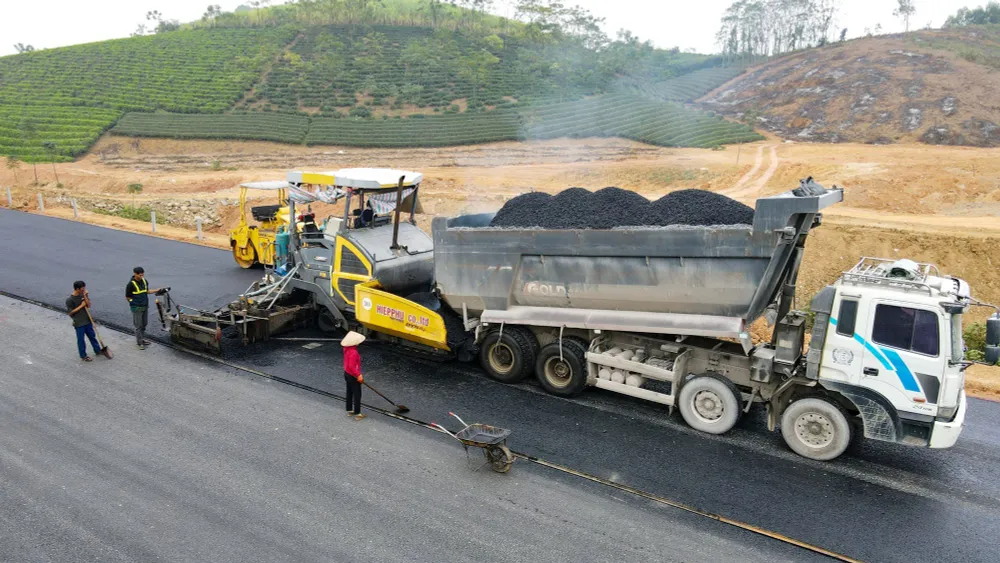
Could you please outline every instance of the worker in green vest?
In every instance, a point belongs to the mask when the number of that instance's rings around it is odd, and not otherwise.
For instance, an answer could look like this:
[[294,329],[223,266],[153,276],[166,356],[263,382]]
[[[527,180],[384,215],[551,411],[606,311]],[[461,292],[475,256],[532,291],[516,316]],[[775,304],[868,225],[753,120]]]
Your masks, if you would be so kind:
[[143,351],[150,342],[145,339],[145,331],[148,320],[148,309],[149,303],[148,296],[150,292],[161,295],[170,288],[150,290],[148,282],[144,277],[144,269],[138,266],[133,269],[133,276],[126,285],[125,296],[129,303],[133,318],[133,323],[136,333],[136,341],[139,349]]

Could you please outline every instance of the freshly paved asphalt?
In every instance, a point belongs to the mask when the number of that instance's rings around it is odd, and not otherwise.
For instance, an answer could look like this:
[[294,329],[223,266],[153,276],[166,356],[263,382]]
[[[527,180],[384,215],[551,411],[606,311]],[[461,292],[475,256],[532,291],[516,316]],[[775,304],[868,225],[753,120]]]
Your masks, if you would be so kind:
[[[450,410],[469,420],[512,428],[511,446],[517,450],[766,528],[860,559],[875,561],[995,561],[1000,549],[1000,485],[995,468],[1000,459],[1000,405],[972,399],[966,429],[956,447],[942,452],[859,440],[835,463],[812,462],[789,453],[777,433],[767,433],[760,411],[751,413],[727,436],[709,437],[692,431],[660,407],[597,390],[568,401],[543,394],[532,382],[509,387],[489,380],[473,365],[432,363],[401,356],[383,345],[363,346],[364,367],[369,381],[391,397],[411,407],[414,418],[445,423]],[[0,209],[0,290],[59,306],[76,278],[87,280],[99,319],[127,326],[130,318],[122,294],[132,266],[141,262],[153,286],[171,285],[178,302],[207,308],[222,305],[246,288],[260,273],[239,270],[226,252]],[[339,349],[330,343],[308,350],[299,343],[273,343],[234,351],[233,361],[339,394],[342,386]],[[72,334],[67,332],[66,355],[73,356]],[[154,326],[149,332],[155,337],[167,337]],[[368,393],[365,402],[379,401]]]
[[85,363],[65,353],[67,318],[59,313],[0,296],[0,337],[8,360],[0,365],[0,524],[0,560],[5,561],[403,561],[797,561],[802,554],[794,548],[530,464],[518,463],[507,476],[467,469],[461,448],[450,437],[380,416],[359,422],[345,416],[340,402],[262,379],[236,375],[232,370],[162,346],[137,351],[126,334],[104,334],[116,357]]

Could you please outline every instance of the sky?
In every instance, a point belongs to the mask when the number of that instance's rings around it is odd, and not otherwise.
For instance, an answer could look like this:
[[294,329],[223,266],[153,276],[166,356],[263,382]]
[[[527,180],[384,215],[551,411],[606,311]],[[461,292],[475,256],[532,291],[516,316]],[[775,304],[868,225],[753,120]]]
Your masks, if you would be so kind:
[[[168,19],[187,21],[199,19],[208,5],[218,3],[226,11],[231,11],[246,0],[92,0],[88,2],[61,0],[2,0],[5,5],[0,20],[0,55],[14,54],[14,43],[30,44],[38,48],[48,48],[129,36],[144,19],[146,11],[159,10]],[[644,40],[651,40],[657,47],[691,49],[705,54],[718,51],[714,39],[722,14],[733,0],[561,0],[566,4],[577,4],[606,19],[606,30],[612,37],[617,29],[628,29]],[[848,28],[848,37],[856,37],[880,23],[884,33],[903,31],[903,23],[891,14],[898,0],[841,0],[835,29]],[[916,14],[911,20],[911,28],[940,27],[948,16],[964,6],[973,7],[984,4],[987,0],[915,0]],[[496,0],[495,12],[512,14],[512,9],[505,7],[504,0]]]

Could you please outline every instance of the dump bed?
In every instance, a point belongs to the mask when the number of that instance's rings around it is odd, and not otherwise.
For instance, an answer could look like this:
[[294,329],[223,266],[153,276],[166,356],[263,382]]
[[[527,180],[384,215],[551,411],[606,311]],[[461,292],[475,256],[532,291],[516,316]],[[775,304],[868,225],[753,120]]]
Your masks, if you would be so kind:
[[717,336],[745,335],[744,326],[755,319],[775,300],[783,279],[794,280],[806,234],[816,223],[818,211],[843,199],[843,190],[835,189],[798,197],[791,192],[757,200],[753,225],[697,227],[628,227],[609,230],[555,230],[488,227],[493,213],[434,219],[435,281],[444,301],[456,311],[491,322]]

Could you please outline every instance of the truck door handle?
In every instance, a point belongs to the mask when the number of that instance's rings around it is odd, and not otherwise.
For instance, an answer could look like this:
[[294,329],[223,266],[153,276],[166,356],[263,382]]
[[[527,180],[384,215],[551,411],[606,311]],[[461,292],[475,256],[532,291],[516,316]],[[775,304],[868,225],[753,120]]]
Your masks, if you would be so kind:
[[879,372],[879,370],[875,368],[864,368],[863,370],[863,374],[869,376],[877,376]]

